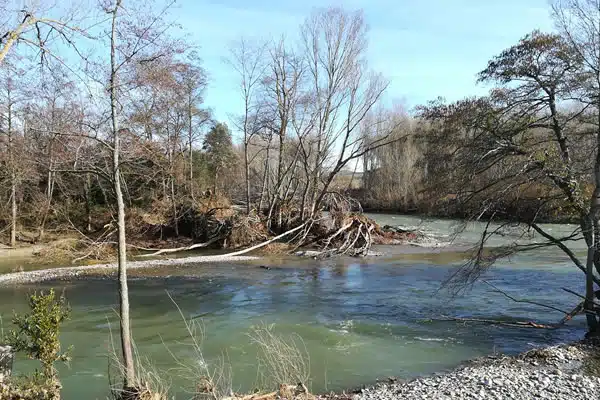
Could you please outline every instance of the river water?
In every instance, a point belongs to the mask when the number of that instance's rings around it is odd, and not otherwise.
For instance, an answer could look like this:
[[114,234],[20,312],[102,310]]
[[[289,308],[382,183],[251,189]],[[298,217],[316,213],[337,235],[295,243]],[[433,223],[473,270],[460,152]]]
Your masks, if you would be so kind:
[[[175,300],[186,318],[192,318],[202,326],[204,356],[208,366],[225,363],[231,370],[234,391],[249,391],[257,385],[257,348],[248,335],[254,327],[273,324],[272,330],[284,337],[299,336],[296,342],[308,354],[310,361],[311,389],[316,392],[351,388],[390,376],[408,378],[447,370],[470,358],[497,352],[516,353],[538,346],[581,338],[585,331],[585,321],[579,318],[560,329],[548,330],[469,324],[439,320],[444,316],[496,319],[518,319],[549,323],[559,321],[563,314],[528,304],[512,302],[485,284],[478,284],[461,296],[452,296],[439,286],[462,260],[461,249],[476,242],[485,226],[473,225],[455,237],[451,234],[456,226],[455,222],[438,220],[422,221],[415,217],[376,215],[379,223],[418,227],[444,241],[454,240],[450,247],[432,250],[401,247],[383,247],[384,256],[366,259],[345,258],[324,260],[272,259],[240,264],[192,265],[147,271],[152,277],[133,276],[130,285],[133,333],[138,353],[151,362],[160,376],[171,385],[178,400],[191,398],[186,389],[194,387],[177,368],[176,359],[188,365],[200,365],[180,315],[168,294]],[[26,295],[36,289],[53,287],[64,291],[73,310],[72,320],[66,323],[61,338],[64,346],[73,345],[72,361],[69,368],[60,368],[64,400],[106,399],[109,392],[107,371],[113,330],[117,351],[117,286],[113,278],[99,277],[83,281],[53,282],[0,289],[0,312],[7,330],[13,310],[27,310]],[[516,256],[499,264],[486,275],[487,280],[516,298],[533,299],[569,310],[579,301],[563,290],[562,286],[582,292],[584,282],[581,274],[559,250],[545,249]],[[545,226],[554,233],[569,232],[572,226]],[[27,371],[31,364],[18,359],[16,372]],[[505,244],[514,239],[508,236],[496,240],[495,244]],[[260,268],[267,263],[271,269]]]

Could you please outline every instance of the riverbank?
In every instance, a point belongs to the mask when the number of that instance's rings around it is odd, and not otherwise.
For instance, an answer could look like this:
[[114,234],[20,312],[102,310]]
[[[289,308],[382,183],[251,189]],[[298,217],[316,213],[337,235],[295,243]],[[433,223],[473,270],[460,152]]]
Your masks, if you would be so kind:
[[393,380],[360,390],[353,394],[335,394],[319,397],[325,400],[341,400],[345,399],[360,400],[482,399],[528,399],[587,400],[600,397],[600,340],[595,340],[531,350],[516,356],[491,356],[471,361],[447,374],[424,377],[405,382]]
[[[0,272],[0,285],[36,283],[54,280],[66,280],[76,278],[83,278],[87,276],[104,275],[117,269],[117,263],[99,263],[86,265],[66,266],[57,265],[49,268],[4,273]],[[274,260],[263,254],[255,255],[233,255],[226,254],[199,255],[175,258],[161,258],[145,260],[130,260],[127,264],[128,270],[150,270],[159,267],[174,267],[195,264],[253,262],[260,261],[265,264],[270,264]],[[464,246],[448,246],[434,242],[429,243],[419,243],[379,246],[377,251],[370,253],[366,259],[386,257],[391,260],[400,257],[404,259],[413,259],[419,256],[440,256],[444,254],[450,256],[454,254],[458,261],[464,257],[463,253],[469,248]],[[320,252],[302,251],[289,255],[290,259],[302,260],[313,258],[314,254],[320,254]],[[291,263],[294,267],[297,263]]]
[[[0,274],[0,285],[20,284],[40,282],[58,279],[67,279],[77,277],[88,274],[98,274],[117,269],[117,263],[104,263],[91,265],[68,267],[60,267],[38,270]],[[126,264],[128,270],[151,268],[162,266],[177,266],[198,263],[223,262],[241,262],[259,260],[260,257],[242,255],[238,256],[225,254],[217,256],[197,256],[181,258],[161,259],[138,261],[130,261]]]

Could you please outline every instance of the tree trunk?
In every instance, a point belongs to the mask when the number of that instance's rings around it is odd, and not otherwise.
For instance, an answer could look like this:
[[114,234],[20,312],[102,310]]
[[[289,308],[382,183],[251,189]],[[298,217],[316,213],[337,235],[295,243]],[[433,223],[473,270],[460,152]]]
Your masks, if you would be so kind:
[[174,180],[172,177],[170,186],[171,194],[172,208],[174,225],[174,229],[176,237],[179,237],[178,221],[177,210],[177,204],[175,194]]
[[310,178],[307,174],[306,181],[302,195],[301,208],[301,220],[304,221],[306,217],[306,207],[310,190]]
[[191,93],[188,99],[188,125],[189,157],[189,165],[190,195],[193,201],[195,198],[194,190],[193,171],[193,121],[192,104]]
[[245,137],[244,142],[244,155],[245,177],[245,185],[246,207],[246,214],[249,215],[251,211],[250,194],[250,178],[249,180],[250,168],[249,162],[248,145],[249,145],[246,132],[244,132]]
[[269,164],[270,146],[271,140],[269,137],[269,141],[267,145],[265,161],[264,167],[264,171],[262,183],[261,192],[258,210],[261,212],[263,208],[265,195],[266,191],[267,183],[269,168]]
[[17,202],[16,195],[17,181],[15,161],[14,150],[14,141],[12,129],[12,103],[10,85],[7,89],[7,99],[8,103],[7,112],[7,129],[9,150],[9,159],[11,171],[11,218],[10,241],[10,247],[16,247],[17,220]]
[[312,188],[313,192],[311,198],[310,212],[309,217],[313,218],[317,210],[317,199],[319,194],[318,191],[319,182],[321,174],[321,161],[322,141],[322,137],[319,137],[317,144],[317,150],[315,164],[315,169],[313,173],[313,177]]
[[594,260],[596,251],[593,246],[588,249],[586,268],[586,300],[584,306],[586,312],[586,316],[589,334],[596,334],[600,333],[599,328],[599,322],[596,314],[594,311],[594,301],[595,299],[593,273],[594,275]]
[[11,182],[11,219],[10,242],[10,246],[15,248],[16,244],[17,220],[17,212],[16,189],[16,177],[13,171],[11,175],[12,184]]
[[218,168],[216,168],[215,171],[214,178],[213,193],[216,199],[217,195],[217,191],[218,173]]
[[91,220],[92,222],[91,210],[92,206],[91,195],[91,179],[90,174],[86,174],[86,179],[84,185],[84,193],[85,201],[86,217],[87,223],[86,228],[86,232],[89,233],[92,231]]
[[47,177],[46,200],[42,217],[38,230],[37,240],[42,240],[44,235],[45,225],[49,213],[51,208],[53,195],[54,183],[54,173],[52,172],[53,164],[51,159]]
[[117,34],[116,25],[118,12],[123,0],[117,0],[112,14],[111,49],[111,67],[110,88],[111,116],[113,139],[113,182],[117,205],[118,254],[119,297],[120,305],[120,328],[124,370],[124,388],[131,388],[135,382],[135,372],[133,359],[129,309],[128,284],[127,279],[126,256],[125,208],[121,186],[121,180],[119,159],[120,153],[118,113],[117,108],[117,94],[118,76],[116,54],[116,44]]

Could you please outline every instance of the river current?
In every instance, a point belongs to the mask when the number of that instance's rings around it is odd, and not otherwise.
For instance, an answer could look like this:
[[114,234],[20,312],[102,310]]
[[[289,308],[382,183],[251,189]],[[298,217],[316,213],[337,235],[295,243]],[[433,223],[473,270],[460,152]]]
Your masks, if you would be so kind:
[[[405,378],[445,371],[468,359],[497,352],[516,353],[535,347],[581,338],[585,331],[585,320],[578,318],[559,329],[547,330],[447,321],[444,316],[471,318],[533,321],[551,324],[561,319],[561,313],[524,303],[513,302],[487,284],[479,283],[457,297],[440,287],[460,262],[465,248],[477,242],[484,225],[472,225],[458,235],[453,235],[457,223],[443,220],[421,220],[415,217],[376,215],[378,223],[418,227],[439,241],[451,243],[448,247],[428,249],[389,246],[375,249],[384,253],[381,257],[362,259],[341,258],[324,260],[289,258],[268,258],[258,262],[159,268],[132,276],[130,287],[133,332],[137,352],[172,388],[178,400],[192,398],[188,391],[193,385],[177,367],[176,359],[189,365],[201,366],[174,300],[186,318],[191,318],[202,327],[204,359],[208,366],[225,364],[231,372],[234,391],[246,392],[261,384],[257,366],[257,347],[249,335],[255,327],[271,326],[274,332],[296,342],[308,358],[312,392],[347,389],[390,376]],[[65,324],[61,339],[64,347],[73,346],[71,366],[60,368],[64,400],[106,399],[109,393],[108,370],[112,331],[118,351],[117,322],[117,287],[114,278],[98,277],[79,280],[0,288],[0,312],[5,330],[10,328],[11,312],[27,310],[27,294],[37,289],[53,287],[65,293],[72,308],[72,319]],[[580,301],[561,288],[583,291],[584,278],[564,254],[554,249],[539,249],[501,262],[485,275],[485,280],[517,299],[534,299],[568,311]],[[574,227],[549,225],[545,228],[554,233],[569,233]],[[16,360],[17,373],[30,370],[31,362]],[[495,240],[492,245],[507,244],[515,239],[507,236]]]

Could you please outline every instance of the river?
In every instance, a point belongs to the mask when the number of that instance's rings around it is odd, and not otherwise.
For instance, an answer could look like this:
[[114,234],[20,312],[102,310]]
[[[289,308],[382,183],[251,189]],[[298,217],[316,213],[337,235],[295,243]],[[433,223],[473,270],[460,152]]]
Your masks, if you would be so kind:
[[[130,285],[133,333],[138,353],[152,362],[161,377],[169,382],[178,400],[191,398],[185,388],[193,386],[177,372],[175,359],[198,365],[182,319],[167,293],[176,301],[185,316],[201,323],[204,330],[203,348],[208,365],[224,361],[232,370],[234,391],[249,391],[257,385],[257,349],[248,336],[253,327],[271,323],[275,332],[284,336],[299,335],[310,358],[311,389],[316,392],[351,388],[390,376],[405,378],[445,371],[471,358],[496,352],[517,353],[533,347],[581,338],[585,331],[585,320],[578,318],[556,331],[469,324],[449,321],[429,321],[442,315],[481,318],[516,318],[551,324],[561,319],[562,314],[524,303],[515,303],[483,283],[455,298],[439,287],[462,258],[460,249],[476,242],[484,226],[475,224],[453,238],[454,222],[441,220],[422,221],[416,217],[376,215],[378,222],[391,225],[416,226],[444,241],[454,240],[451,249],[428,250],[402,247],[383,247],[384,256],[366,259],[339,258],[320,261],[294,258],[277,258],[242,264],[192,265],[147,271],[152,277],[133,276]],[[109,391],[107,374],[112,330],[117,348],[117,286],[113,279],[99,278],[0,288],[0,310],[6,330],[13,310],[22,311],[27,309],[27,294],[36,289],[53,287],[64,291],[72,308],[72,319],[65,324],[61,339],[64,347],[73,346],[71,367],[60,367],[64,400],[106,399]],[[532,299],[570,310],[579,300],[560,288],[583,291],[584,280],[565,255],[554,249],[542,249],[530,254],[521,254],[499,264],[486,275],[487,280],[516,298]],[[18,359],[17,372],[30,369],[31,363]],[[569,232],[570,226],[545,226],[553,232]],[[504,236],[493,244],[504,244],[513,239]],[[260,268],[267,263],[271,269]]]

